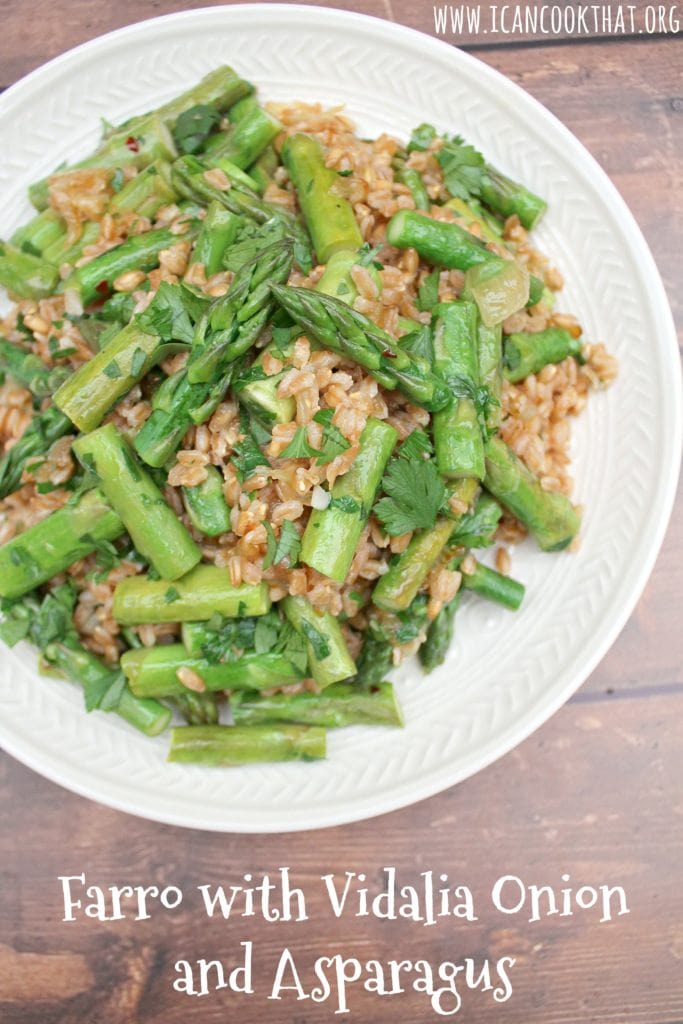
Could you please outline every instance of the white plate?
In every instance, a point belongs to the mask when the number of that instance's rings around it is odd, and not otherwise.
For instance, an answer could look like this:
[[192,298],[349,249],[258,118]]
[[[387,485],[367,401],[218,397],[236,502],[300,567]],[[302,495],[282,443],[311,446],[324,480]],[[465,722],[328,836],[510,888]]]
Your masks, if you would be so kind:
[[603,172],[573,136],[539,104],[500,74],[448,45],[399,26],[353,14],[310,7],[258,5],[197,10],[149,21],[109,34],[61,56],[14,86],[0,100],[0,235],[5,237],[30,214],[25,187],[64,160],[84,156],[97,142],[100,116],[115,122],[172,97],[219,63],[230,63],[259,86],[262,97],[344,103],[364,133],[388,132],[404,137],[422,120],[462,133],[498,165],[548,199],[550,210],[535,238],[564,273],[568,283],[560,307],[577,313],[589,339],[605,340],[621,361],[618,383],[605,394],[593,396],[575,429],[576,498],[587,506],[580,553],[546,556],[529,546],[515,554],[514,571],[527,585],[527,599],[516,616],[479,602],[466,603],[457,617],[457,644],[446,666],[426,679],[413,665],[402,668],[398,685],[408,724],[405,731],[357,728],[331,733],[327,762],[213,770],[165,764],[168,737],[150,741],[110,716],[84,714],[80,690],[37,676],[34,652],[24,646],[4,655],[0,679],[0,739],[6,750],[47,777],[77,792],[129,812],[170,823],[213,830],[269,832],[328,826],[375,815],[427,797],[469,776],[514,747],[567,700],[604,655],[630,614],[652,567],[669,516],[679,465],[681,420],[676,341],[666,297],[651,255],[629,211]]

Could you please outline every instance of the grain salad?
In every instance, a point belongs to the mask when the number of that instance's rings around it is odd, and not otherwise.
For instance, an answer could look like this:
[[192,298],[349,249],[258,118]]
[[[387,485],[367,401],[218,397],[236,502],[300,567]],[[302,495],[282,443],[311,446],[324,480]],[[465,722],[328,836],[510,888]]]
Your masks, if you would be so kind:
[[232,68],[220,67],[176,100],[107,131],[95,154],[30,186],[35,216],[0,245],[0,280],[13,302],[0,327],[0,635],[10,645],[26,639],[39,649],[43,668],[83,685],[87,710],[111,711],[150,736],[172,722],[170,760],[217,765],[324,757],[326,728],[357,724],[403,725],[390,670],[416,652],[426,672],[445,661],[459,600],[486,599],[517,611],[525,589],[514,577],[513,545],[529,534],[544,552],[577,548],[582,510],[572,504],[571,419],[616,376],[616,363],[602,343],[585,339],[577,319],[561,309],[562,275],[532,243],[531,231],[547,209],[544,200],[491,166],[473,145],[424,123],[406,140],[361,137],[343,109],[302,102],[267,103]]

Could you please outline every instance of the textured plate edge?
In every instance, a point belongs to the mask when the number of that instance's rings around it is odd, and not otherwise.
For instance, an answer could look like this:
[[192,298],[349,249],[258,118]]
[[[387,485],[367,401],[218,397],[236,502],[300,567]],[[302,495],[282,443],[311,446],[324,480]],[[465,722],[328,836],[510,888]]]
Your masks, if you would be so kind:
[[[482,770],[522,742],[562,707],[591,674],[618,637],[632,613],[652,571],[671,516],[679,476],[683,413],[680,389],[670,389],[672,425],[669,463],[660,478],[661,494],[648,552],[622,584],[621,609],[579,672],[570,677],[552,701],[534,705],[506,731],[489,741],[467,766],[453,772],[443,768],[415,786],[409,793],[386,791],[382,799],[366,798],[339,804],[328,815],[315,808],[315,823],[310,822],[310,810],[288,811],[288,821],[273,820],[272,811],[264,812],[269,819],[258,826],[244,821],[226,823],[200,818],[191,822],[168,807],[164,812],[144,799],[133,806],[129,795],[93,796],[87,784],[59,765],[47,772],[44,759],[26,752],[20,742],[15,749],[0,723],[0,736],[5,750],[28,767],[69,790],[117,810],[167,824],[210,831],[256,834],[290,832],[331,827],[384,814],[435,795]],[[660,328],[659,341],[675,378],[679,368],[678,345],[673,319],[661,276],[644,236],[622,196],[597,161],[561,121],[541,103],[505,75],[469,54],[416,30],[378,18],[335,9],[283,4],[251,4],[200,8],[152,18],[116,30],[79,45],[38,68],[7,89],[0,99],[0,109],[10,106],[37,80],[42,82],[82,53],[91,53],[134,36],[142,30],[183,21],[202,20],[228,12],[266,18],[312,17],[323,23],[368,24],[401,42],[435,48],[441,55],[457,53],[458,59],[477,67],[477,73],[493,84],[504,82],[530,112],[539,111],[553,123],[588,180],[621,223],[641,263],[643,275],[657,292],[653,297]]]

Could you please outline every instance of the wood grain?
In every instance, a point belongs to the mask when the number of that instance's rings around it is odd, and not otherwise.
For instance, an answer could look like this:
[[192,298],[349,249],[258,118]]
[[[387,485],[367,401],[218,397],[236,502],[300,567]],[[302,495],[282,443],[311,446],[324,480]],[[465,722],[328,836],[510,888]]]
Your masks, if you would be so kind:
[[[404,811],[331,831],[283,836],[215,836],[142,822],[72,796],[0,754],[0,1021],[7,1024],[184,1024],[188,1020],[311,1024],[334,1019],[332,1006],[266,1000],[277,957],[289,945],[310,984],[310,964],[318,956],[339,951],[363,959],[424,958],[435,964],[446,959],[516,956],[511,1001],[496,1007],[485,993],[468,993],[459,1018],[474,1024],[683,1024],[683,750],[680,740],[683,709],[683,651],[680,622],[683,521],[679,508],[647,588],[621,637],[592,676],[564,709],[515,751],[470,781]],[[512,78],[559,116],[597,158],[627,200],[650,244],[669,291],[679,328],[683,328],[680,288],[680,241],[683,224],[683,97],[680,84],[680,44],[668,38],[573,42],[492,38],[471,32],[460,39],[478,56]],[[272,871],[285,864],[306,891],[311,920],[298,924],[267,924],[259,920],[207,921],[188,905],[148,921],[63,923],[58,875],[82,873],[97,884],[179,884],[190,900],[198,883],[238,883],[245,872]],[[377,884],[384,865],[395,865],[404,883],[413,883],[428,869],[447,873],[453,884],[468,884],[476,894],[478,922],[441,922],[433,927],[349,917],[337,922],[326,910],[319,879],[325,872],[363,871]],[[5,85],[69,46],[142,17],[135,0],[61,0],[57,3],[0,0],[0,85]],[[495,914],[487,898],[495,879],[510,872],[533,884],[561,887],[564,873],[577,885],[607,883],[625,886],[631,913],[615,922],[600,925],[593,913],[535,921]],[[205,957],[233,962],[240,942],[254,941],[256,995],[248,999],[219,993],[191,1001],[170,990],[175,959]],[[437,1019],[415,992],[380,1000],[353,989],[351,1018],[370,1024]],[[433,32],[431,5],[399,0],[350,0],[342,5]],[[152,0],[144,16],[183,9],[179,0]]]

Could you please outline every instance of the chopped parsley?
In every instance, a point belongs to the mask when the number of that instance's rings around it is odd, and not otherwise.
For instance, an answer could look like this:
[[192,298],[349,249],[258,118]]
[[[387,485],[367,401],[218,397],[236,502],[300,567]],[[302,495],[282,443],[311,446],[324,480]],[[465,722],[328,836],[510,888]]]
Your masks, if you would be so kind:
[[314,421],[323,426],[322,447],[317,460],[317,465],[326,465],[351,446],[346,439],[332,422],[334,411],[330,409],[324,409],[315,414]]
[[306,426],[300,426],[297,429],[292,440],[280,454],[279,458],[311,458],[323,454],[312,447],[308,441]]
[[301,624],[301,629],[312,648],[315,656],[318,660],[323,660],[329,656],[331,652],[327,636],[321,632],[310,622],[306,619],[302,617]]
[[103,373],[112,380],[120,378],[123,374],[116,360],[114,359],[103,367]]
[[282,525],[279,538],[277,539],[270,523],[264,522],[267,534],[267,547],[263,562],[264,570],[286,561],[290,568],[296,564],[301,546],[301,539],[295,526],[291,521],[285,520]]
[[181,153],[192,154],[202,149],[207,138],[220,121],[220,113],[213,107],[202,104],[198,104],[181,113],[177,120],[173,133],[174,139],[178,148]]

